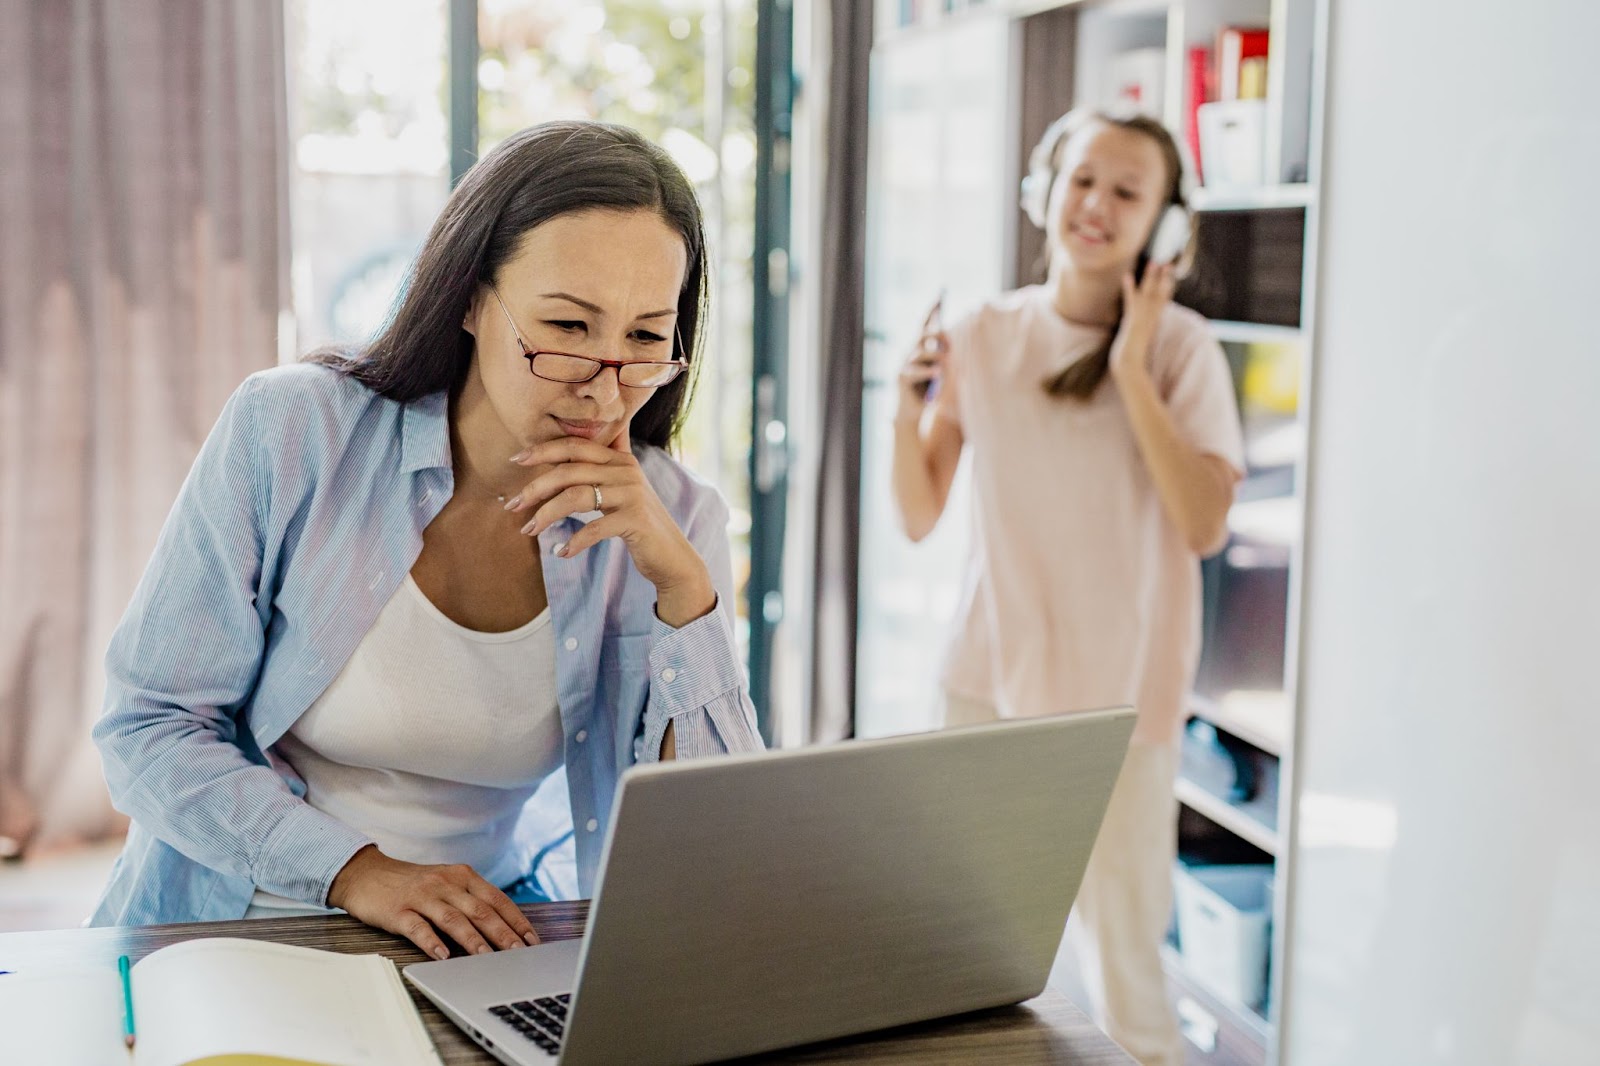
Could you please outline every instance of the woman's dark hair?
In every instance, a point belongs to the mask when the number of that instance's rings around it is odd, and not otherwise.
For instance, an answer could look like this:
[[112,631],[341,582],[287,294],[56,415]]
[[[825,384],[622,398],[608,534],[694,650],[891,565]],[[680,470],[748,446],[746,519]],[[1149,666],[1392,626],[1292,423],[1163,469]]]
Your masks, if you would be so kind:
[[627,127],[588,121],[557,121],[526,128],[503,142],[468,171],[447,201],[410,270],[390,318],[376,338],[359,350],[324,348],[307,355],[307,360],[339,369],[386,397],[404,402],[461,386],[470,366],[475,338],[462,327],[478,287],[493,283],[527,231],[560,215],[590,209],[652,209],[682,235],[687,251],[687,270],[678,301],[678,328],[689,369],[650,398],[631,421],[630,439],[665,449],[679,433],[698,374],[696,355],[709,296],[702,212],[692,185],[666,152]]
[[[1064,114],[1048,128],[1030,157],[1032,169],[1046,197],[1055,178],[1066,143],[1076,134],[1099,123],[1141,134],[1151,139],[1162,155],[1167,177],[1163,206],[1175,204],[1189,210],[1183,187],[1184,165],[1180,150],[1170,133],[1160,121],[1146,115],[1082,108]],[[1121,322],[1121,309],[1105,342],[1094,351],[1076,360],[1043,382],[1041,387],[1049,395],[1087,401],[1093,396],[1108,375],[1111,349]],[[1179,259],[1179,277],[1187,272],[1193,261],[1196,238],[1192,235],[1189,245]]]

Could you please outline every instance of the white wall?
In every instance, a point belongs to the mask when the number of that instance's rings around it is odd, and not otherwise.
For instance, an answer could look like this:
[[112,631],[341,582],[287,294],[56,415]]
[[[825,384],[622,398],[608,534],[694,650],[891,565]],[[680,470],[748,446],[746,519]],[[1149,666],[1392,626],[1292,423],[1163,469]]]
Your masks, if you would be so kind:
[[1600,7],[1582,1],[1325,0],[1332,5],[1315,385],[1297,806],[1284,1056],[1289,1066],[1600,1063],[1600,433],[1600,80]]

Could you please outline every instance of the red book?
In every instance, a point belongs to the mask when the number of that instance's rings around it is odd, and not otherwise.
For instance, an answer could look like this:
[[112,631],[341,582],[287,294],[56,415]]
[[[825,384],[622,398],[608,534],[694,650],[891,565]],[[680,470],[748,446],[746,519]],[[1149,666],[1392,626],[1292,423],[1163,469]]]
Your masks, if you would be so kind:
[[1208,85],[1212,50],[1204,46],[1191,46],[1186,55],[1185,100],[1185,123],[1184,132],[1193,168],[1193,178],[1196,185],[1203,184],[1203,164],[1200,146],[1198,115],[1199,107],[1211,99]]
[[1239,99],[1239,81],[1240,65],[1244,60],[1268,56],[1269,32],[1266,28],[1227,27],[1219,31],[1217,43],[1217,99],[1224,101]]

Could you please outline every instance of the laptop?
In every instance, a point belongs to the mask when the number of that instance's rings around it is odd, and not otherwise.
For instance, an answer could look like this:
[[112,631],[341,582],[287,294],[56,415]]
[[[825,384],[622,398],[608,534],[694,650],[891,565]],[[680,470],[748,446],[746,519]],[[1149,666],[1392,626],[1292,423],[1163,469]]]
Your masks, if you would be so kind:
[[704,1063],[1022,1001],[1042,993],[1133,728],[1133,710],[1123,708],[788,750],[636,766],[623,773],[584,938],[406,966],[404,976],[479,1044],[509,1066]]

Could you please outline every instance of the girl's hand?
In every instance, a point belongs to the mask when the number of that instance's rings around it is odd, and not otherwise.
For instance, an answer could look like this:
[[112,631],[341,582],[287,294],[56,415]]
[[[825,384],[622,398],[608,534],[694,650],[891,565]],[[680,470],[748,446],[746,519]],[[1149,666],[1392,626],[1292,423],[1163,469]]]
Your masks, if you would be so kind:
[[898,404],[895,418],[897,422],[919,423],[937,382],[944,372],[949,348],[949,335],[935,325],[935,321],[940,312],[940,304],[936,303],[925,320],[922,331],[911,355],[898,375]]
[[1148,265],[1141,282],[1136,284],[1131,271],[1122,278],[1123,303],[1121,324],[1111,349],[1109,368],[1112,376],[1120,380],[1130,373],[1147,373],[1151,344],[1162,313],[1174,293],[1177,267],[1173,264]]
[[554,550],[558,556],[570,559],[606,537],[617,537],[624,542],[638,571],[658,589],[657,615],[666,623],[678,628],[710,612],[717,600],[707,566],[659,499],[632,453],[626,427],[609,447],[581,437],[565,437],[535,446],[514,459],[520,465],[544,469],[505,507],[509,511],[532,514],[522,529],[523,535],[536,536],[563,518],[599,509],[603,515],[578,530],[570,541]]
[[328,894],[328,902],[369,925],[406,937],[432,958],[443,959],[449,954],[439,934],[447,934],[466,951],[476,954],[540,943],[527,918],[509,898],[466,865],[417,865],[383,855],[374,845],[368,845],[351,858],[336,876]]

